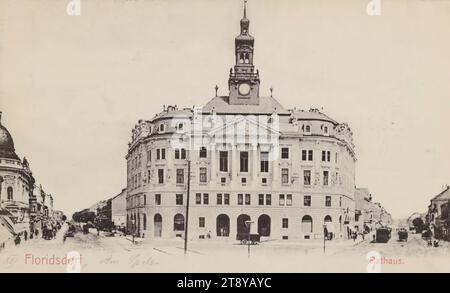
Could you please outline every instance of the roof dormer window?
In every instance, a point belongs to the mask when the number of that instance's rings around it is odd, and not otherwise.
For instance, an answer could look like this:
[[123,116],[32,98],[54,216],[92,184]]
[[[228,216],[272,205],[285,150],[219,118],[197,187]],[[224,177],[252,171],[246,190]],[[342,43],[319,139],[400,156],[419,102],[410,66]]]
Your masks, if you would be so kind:
[[328,126],[323,126],[323,134],[327,136],[329,135],[329,131]]
[[159,125],[159,132],[161,133],[165,131],[165,126],[163,123]]
[[307,135],[311,134],[311,125],[307,124],[304,126],[304,134],[308,134]]

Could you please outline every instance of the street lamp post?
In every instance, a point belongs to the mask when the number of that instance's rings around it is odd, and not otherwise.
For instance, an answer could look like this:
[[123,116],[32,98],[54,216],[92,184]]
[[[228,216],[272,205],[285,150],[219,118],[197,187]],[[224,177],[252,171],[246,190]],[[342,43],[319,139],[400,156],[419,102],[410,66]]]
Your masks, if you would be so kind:
[[188,233],[188,228],[189,214],[189,210],[190,190],[190,183],[191,173],[190,175],[191,169],[191,161],[189,160],[187,161],[188,165],[187,189],[186,208],[185,231],[184,248],[184,252],[185,256],[187,253],[187,249]]
[[250,248],[251,242],[250,244],[251,240],[250,236],[251,234],[251,223],[252,225],[253,221],[248,220],[246,221],[245,222],[245,223],[248,228],[247,244],[248,246],[248,258],[250,258]]

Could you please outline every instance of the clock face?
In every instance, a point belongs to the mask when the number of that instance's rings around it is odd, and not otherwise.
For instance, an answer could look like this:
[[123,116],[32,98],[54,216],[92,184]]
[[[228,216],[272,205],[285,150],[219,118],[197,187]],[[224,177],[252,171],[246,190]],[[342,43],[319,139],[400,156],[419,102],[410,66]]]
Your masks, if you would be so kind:
[[248,95],[250,92],[250,85],[246,83],[244,83],[239,85],[239,94],[243,95],[244,96]]

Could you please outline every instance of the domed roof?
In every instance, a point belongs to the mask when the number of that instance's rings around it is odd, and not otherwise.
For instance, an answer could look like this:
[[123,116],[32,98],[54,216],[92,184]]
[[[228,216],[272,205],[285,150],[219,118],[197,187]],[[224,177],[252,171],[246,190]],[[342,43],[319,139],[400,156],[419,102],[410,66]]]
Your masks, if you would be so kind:
[[17,159],[19,159],[15,152],[14,144],[13,139],[11,135],[7,129],[1,124],[1,111],[0,114],[0,158]]

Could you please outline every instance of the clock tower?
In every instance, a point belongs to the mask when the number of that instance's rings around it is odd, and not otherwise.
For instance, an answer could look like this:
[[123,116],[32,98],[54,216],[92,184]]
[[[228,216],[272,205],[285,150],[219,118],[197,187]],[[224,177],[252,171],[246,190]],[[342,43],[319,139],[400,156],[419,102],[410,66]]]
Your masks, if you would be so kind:
[[247,0],[244,0],[244,15],[240,22],[240,35],[235,38],[235,51],[236,61],[234,68],[230,69],[229,83],[229,103],[236,105],[259,105],[259,90],[260,82],[258,69],[256,72],[253,64],[254,50],[254,37],[249,34],[249,26],[250,22],[246,15],[246,4]]

